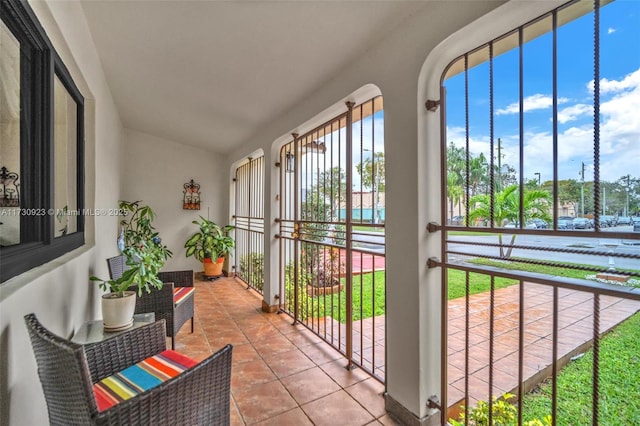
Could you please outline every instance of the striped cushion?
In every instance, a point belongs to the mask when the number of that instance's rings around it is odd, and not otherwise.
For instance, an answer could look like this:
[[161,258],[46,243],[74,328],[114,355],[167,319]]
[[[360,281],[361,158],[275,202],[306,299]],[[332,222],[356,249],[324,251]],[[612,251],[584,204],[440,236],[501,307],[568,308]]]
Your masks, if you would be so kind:
[[197,364],[193,359],[171,350],[165,350],[164,352],[144,360],[94,384],[93,388],[98,410],[102,412],[122,401],[129,399],[145,391],[157,386]]
[[177,287],[175,288],[174,289],[174,304],[177,305],[188,298],[192,294],[196,291],[193,287]]

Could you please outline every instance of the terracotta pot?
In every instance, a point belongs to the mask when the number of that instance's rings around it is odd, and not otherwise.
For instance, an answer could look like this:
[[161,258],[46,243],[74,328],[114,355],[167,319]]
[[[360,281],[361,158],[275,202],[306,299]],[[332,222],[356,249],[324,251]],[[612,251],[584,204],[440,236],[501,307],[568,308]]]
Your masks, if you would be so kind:
[[105,329],[125,329],[133,325],[133,315],[135,311],[136,301],[136,292],[132,291],[125,291],[124,297],[120,297],[113,293],[109,293],[102,296],[102,307],[103,321]]
[[222,275],[222,270],[224,261],[224,257],[218,258],[216,262],[213,262],[209,259],[208,263],[206,258],[204,262],[203,260],[204,276],[218,276]]

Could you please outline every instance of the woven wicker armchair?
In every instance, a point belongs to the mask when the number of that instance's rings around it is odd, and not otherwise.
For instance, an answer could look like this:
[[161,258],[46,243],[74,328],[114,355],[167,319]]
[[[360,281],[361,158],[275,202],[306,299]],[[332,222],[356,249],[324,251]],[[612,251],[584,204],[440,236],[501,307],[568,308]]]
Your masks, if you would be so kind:
[[165,321],[159,321],[116,336],[99,343],[84,345],[77,344],[53,334],[41,325],[34,314],[28,314],[25,319],[38,367],[38,374],[43,388],[48,410],[50,425],[107,425],[130,424],[207,425],[230,425],[230,384],[232,360],[232,346],[228,345],[196,365],[159,385],[121,402],[103,411],[99,411],[94,392],[94,384],[124,369],[166,350]]
[[[175,337],[180,329],[188,319],[191,319],[191,332],[194,333],[194,296],[190,295],[182,299],[178,304],[174,303],[174,290],[180,287],[194,287],[194,275],[192,270],[179,271],[159,272],[159,279],[165,284],[162,289],[152,288],[151,293],[143,292],[142,296],[138,297],[136,303],[135,313],[145,313],[154,312],[156,320],[166,319],[167,325],[167,336],[171,338],[172,349],[175,349]],[[118,279],[128,268],[125,257],[121,255],[107,259],[111,279]],[[137,287],[129,290],[137,291]]]

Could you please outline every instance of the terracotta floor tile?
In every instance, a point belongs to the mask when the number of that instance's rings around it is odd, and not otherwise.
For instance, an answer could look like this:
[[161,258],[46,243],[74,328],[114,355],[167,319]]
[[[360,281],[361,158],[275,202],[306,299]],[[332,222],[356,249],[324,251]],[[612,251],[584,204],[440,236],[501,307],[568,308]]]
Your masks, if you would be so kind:
[[282,336],[278,329],[272,325],[267,323],[268,324],[261,324],[240,328],[246,337],[250,342],[254,344],[260,341],[269,340],[269,339]]
[[247,344],[240,345],[234,346],[233,351],[233,355],[232,357],[234,366],[241,363],[248,362],[257,361],[261,359],[260,355],[256,351],[252,345]]
[[265,361],[276,375],[280,378],[283,378],[314,367],[316,365],[302,352],[297,348],[292,350],[263,356]]
[[383,394],[385,388],[383,384],[372,378],[370,378],[344,389],[370,413],[375,417],[380,417],[386,414],[385,405]]
[[260,383],[270,382],[271,381],[276,380],[276,377],[266,363],[260,359],[255,361],[234,365],[232,369],[231,386],[234,393],[242,388]]
[[247,425],[259,422],[276,416],[297,407],[295,400],[290,395],[284,387],[279,381],[273,381],[268,383],[258,384],[246,387],[239,391],[233,393],[237,405],[241,415]]
[[[322,339],[309,331],[306,328],[295,333],[286,334],[287,339],[288,339],[295,345],[300,348],[304,346],[314,345],[312,344],[321,343]],[[294,326],[290,328],[295,328]]]
[[384,426],[401,426],[401,423],[395,420],[392,416],[388,415],[386,415],[377,420],[379,420]]
[[[346,370],[346,358],[302,324],[291,326],[292,320],[288,315],[265,314],[261,310],[261,297],[238,280],[225,278],[212,282],[196,282],[195,330],[192,335],[189,322],[182,327],[176,340],[176,349],[200,361],[226,343],[234,343],[232,382],[233,399],[230,421],[235,425],[262,423],[279,425],[336,424],[336,419],[351,419],[346,424],[375,424],[394,425],[398,424],[384,412],[384,399],[377,391],[385,388],[361,369]],[[519,333],[519,290],[516,285],[494,292],[494,394],[517,385]],[[524,330],[524,378],[537,374],[551,360],[550,349],[553,292],[549,286],[525,283]],[[470,314],[469,353],[472,374],[469,378],[471,404],[488,397],[489,305],[487,293],[469,296]],[[559,354],[571,354],[593,336],[593,296],[584,292],[560,289],[559,294]],[[449,400],[464,398],[464,353],[466,321],[464,299],[449,300]],[[384,316],[354,322],[354,355],[363,356],[362,365],[384,378]],[[640,303],[602,296],[601,301],[600,325],[602,332],[639,310]],[[345,325],[330,317],[309,321],[308,326],[327,334],[325,338],[345,349]],[[375,366],[370,361],[375,352]],[[360,335],[364,344],[360,348]]]
[[230,405],[230,420],[231,426],[244,426],[245,424],[239,412],[235,402],[233,398],[231,398]]
[[347,387],[366,379],[369,377],[367,373],[358,368],[347,370],[345,367],[347,363],[346,359],[342,358],[322,365],[319,367],[324,371],[338,384],[343,387]]
[[294,409],[286,412],[258,423],[256,423],[256,426],[312,426],[313,424],[309,419],[305,413],[299,408]]
[[265,340],[261,340],[258,342],[253,342],[254,347],[261,356],[265,357],[280,353],[294,350],[296,348],[284,335],[278,334]]
[[323,342],[299,348],[300,350],[306,354],[309,358],[317,364],[320,365],[330,362],[343,357],[339,352]]
[[317,400],[304,405],[301,407],[311,420],[317,426],[335,426],[338,421],[341,426],[348,426],[355,425],[360,426],[371,422],[375,419],[348,394],[345,391],[341,390]]
[[280,380],[296,401],[301,405],[315,400],[340,390],[340,388],[327,374],[318,367],[313,368],[284,378]]

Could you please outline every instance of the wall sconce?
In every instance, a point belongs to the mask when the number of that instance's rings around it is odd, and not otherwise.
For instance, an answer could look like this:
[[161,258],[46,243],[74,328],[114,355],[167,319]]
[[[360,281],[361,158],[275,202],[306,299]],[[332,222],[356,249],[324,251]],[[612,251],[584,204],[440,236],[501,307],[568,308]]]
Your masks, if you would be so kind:
[[183,185],[184,189],[183,194],[183,209],[192,210],[200,210],[200,184],[197,183],[196,184],[193,179]]
[[295,155],[289,151],[287,151],[285,155],[285,171],[288,173],[294,173],[295,171]]
[[20,195],[19,188],[20,184],[18,182],[19,176],[16,172],[11,172],[4,166],[0,168],[0,207],[20,207]]

